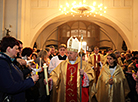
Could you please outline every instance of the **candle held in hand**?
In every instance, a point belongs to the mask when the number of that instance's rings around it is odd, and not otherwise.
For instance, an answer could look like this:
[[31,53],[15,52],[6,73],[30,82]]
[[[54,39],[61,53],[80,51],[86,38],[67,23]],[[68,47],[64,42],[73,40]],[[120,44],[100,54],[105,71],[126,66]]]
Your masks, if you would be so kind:
[[[36,69],[39,69],[38,68],[38,64],[36,64]],[[36,75],[38,75],[38,71],[36,70]]]
[[46,85],[46,92],[48,96],[49,94],[48,80],[47,69],[47,67],[46,62],[45,64],[44,62],[43,69],[44,67],[44,71],[45,79],[47,84]]

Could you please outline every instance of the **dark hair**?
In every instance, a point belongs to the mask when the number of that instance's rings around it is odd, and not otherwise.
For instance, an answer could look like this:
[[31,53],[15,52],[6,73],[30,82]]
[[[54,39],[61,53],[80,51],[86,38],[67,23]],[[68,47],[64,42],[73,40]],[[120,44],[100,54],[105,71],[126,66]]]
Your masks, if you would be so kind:
[[51,49],[49,47],[46,47],[45,49],[48,53]]
[[29,47],[25,47],[27,48],[24,48],[22,52],[22,56],[28,56],[28,57],[33,53],[33,49]]
[[54,46],[50,46],[50,48],[56,48]]
[[102,53],[101,49],[99,52],[100,53]]
[[109,51],[114,50],[112,48],[108,48],[107,51]]
[[132,53],[135,57],[138,53],[138,51],[133,51]]
[[39,53],[40,51],[38,48],[36,52]]
[[132,60],[135,60],[136,57],[135,58],[133,55]]
[[117,58],[115,54],[114,53],[111,53],[107,55],[112,57],[112,58],[117,60]]
[[37,54],[33,53],[31,59],[33,56],[34,55],[37,59]]
[[13,48],[15,45],[19,46],[19,44],[18,40],[13,37],[9,36],[6,36],[5,38],[4,36],[1,42],[1,49],[0,47],[1,52],[6,52],[6,49],[9,47]]
[[22,41],[18,40],[20,44],[23,44]]
[[131,55],[132,54],[128,53],[125,55],[128,56],[129,59],[131,56]]
[[117,58],[115,54],[113,53],[111,53],[106,56],[110,56],[114,59],[115,59],[114,65],[115,64],[116,66],[117,62]]

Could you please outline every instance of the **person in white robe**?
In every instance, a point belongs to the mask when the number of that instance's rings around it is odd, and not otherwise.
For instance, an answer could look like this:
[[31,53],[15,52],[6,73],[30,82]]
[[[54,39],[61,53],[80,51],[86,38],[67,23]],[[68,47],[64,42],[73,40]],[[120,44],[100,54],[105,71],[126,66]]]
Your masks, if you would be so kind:
[[59,55],[53,57],[50,62],[48,70],[49,75],[58,65],[62,62],[62,61],[67,59],[66,52],[67,52],[66,47],[66,45],[65,44],[61,44],[59,47]]

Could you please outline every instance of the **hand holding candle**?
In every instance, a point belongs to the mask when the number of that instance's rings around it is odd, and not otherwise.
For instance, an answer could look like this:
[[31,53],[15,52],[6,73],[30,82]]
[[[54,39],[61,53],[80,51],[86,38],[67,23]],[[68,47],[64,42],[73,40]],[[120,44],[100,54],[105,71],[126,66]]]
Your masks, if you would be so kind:
[[43,69],[44,67],[44,71],[45,79],[47,84],[46,85],[46,92],[48,96],[49,94],[48,80],[47,69],[47,67],[46,62],[45,64],[44,62]]
[[134,74],[134,75],[138,80],[138,77],[135,72],[136,71],[132,70],[132,74]]
[[[36,69],[38,69],[38,64],[36,64]],[[36,75],[38,75],[38,72],[36,70]]]

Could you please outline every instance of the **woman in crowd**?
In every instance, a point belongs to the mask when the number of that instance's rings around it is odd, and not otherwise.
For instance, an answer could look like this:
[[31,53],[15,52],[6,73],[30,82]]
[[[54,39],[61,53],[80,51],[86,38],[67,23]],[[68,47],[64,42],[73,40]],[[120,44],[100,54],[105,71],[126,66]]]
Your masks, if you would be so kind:
[[31,57],[31,59],[32,59],[36,60],[37,56],[37,54],[33,53]]
[[51,49],[48,47],[45,48],[45,49],[47,52],[48,58],[47,56],[47,61],[46,62],[49,67],[50,62],[50,58],[49,57],[51,53]]
[[[23,59],[26,60],[31,60],[31,56],[33,52],[33,49],[29,48],[31,47],[27,47],[23,49],[21,54]],[[22,65],[22,67],[18,65],[20,69],[23,73],[24,77],[25,78],[29,76],[30,76],[31,72],[32,71],[31,66],[26,65]]]
[[1,42],[1,46],[0,59],[0,102],[6,102],[2,100],[7,96],[11,96],[12,98],[12,102],[25,102],[25,90],[31,87],[35,84],[39,77],[38,75],[34,75],[24,80],[22,71],[12,62],[16,59],[14,58],[17,57],[17,53],[19,52],[19,43],[15,38],[8,36],[7,38],[7,36],[3,38]]
[[[43,64],[47,62],[48,55],[46,50],[41,50],[39,54],[38,55],[38,56],[35,61],[35,63],[38,63],[40,69],[41,66],[42,70],[42,71],[38,73],[39,75],[39,79],[36,85],[38,86],[39,98],[37,102],[45,102],[47,100],[47,102],[48,102],[48,99],[47,98],[49,97],[46,97],[45,92],[44,80],[44,76],[43,67],[42,69]],[[40,66],[40,64],[41,64],[41,65]]]
[[[39,93],[38,94],[37,84],[32,87],[26,90],[26,98],[27,102],[34,102],[39,98],[37,97]],[[30,64],[26,65],[25,65],[21,67],[20,67],[22,71],[24,74],[24,78],[26,78],[32,75],[33,72],[32,67],[33,65],[35,68],[35,64],[28,63]],[[31,60],[32,55],[33,51],[33,49],[29,47],[25,47],[22,52],[21,54],[23,59],[27,61]]]

